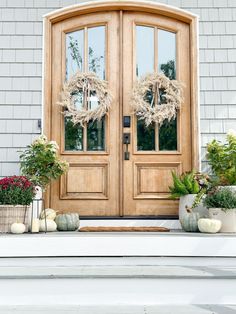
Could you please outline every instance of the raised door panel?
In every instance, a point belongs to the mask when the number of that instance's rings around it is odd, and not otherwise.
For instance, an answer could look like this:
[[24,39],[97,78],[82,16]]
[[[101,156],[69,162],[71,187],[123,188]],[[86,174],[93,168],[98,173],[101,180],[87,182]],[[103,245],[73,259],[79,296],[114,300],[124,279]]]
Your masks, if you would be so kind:
[[85,199],[89,200],[94,199],[109,199],[109,194],[108,171],[108,164],[96,163],[87,164],[89,163],[72,164],[72,162],[68,171],[61,179],[61,188],[60,199],[73,199],[78,200]]
[[[89,14],[71,18],[63,22],[54,24],[52,30],[53,45],[52,56],[52,76],[53,84],[52,88],[51,121],[51,138],[61,144],[60,156],[69,162],[69,172],[61,178],[60,182],[54,182],[51,186],[51,206],[56,209],[64,211],[78,211],[81,216],[114,216],[119,215],[119,123],[120,116],[119,101],[119,38],[117,34],[119,27],[119,12],[108,12],[106,13]],[[62,109],[57,104],[62,86],[64,81],[70,78],[78,70],[95,72],[102,79],[107,79],[113,99],[111,108],[106,116],[100,121],[90,122],[86,124],[84,128],[78,125],[74,126],[71,120],[65,118],[61,113]],[[99,101],[94,94],[84,95],[84,91],[80,91],[73,96],[77,107],[81,107],[85,101],[89,109],[99,105]]]
[[181,173],[181,164],[177,162],[175,163],[166,163],[164,162],[154,163],[134,163],[134,199],[169,199],[169,187],[172,183],[172,177],[171,172],[174,171],[179,174]]

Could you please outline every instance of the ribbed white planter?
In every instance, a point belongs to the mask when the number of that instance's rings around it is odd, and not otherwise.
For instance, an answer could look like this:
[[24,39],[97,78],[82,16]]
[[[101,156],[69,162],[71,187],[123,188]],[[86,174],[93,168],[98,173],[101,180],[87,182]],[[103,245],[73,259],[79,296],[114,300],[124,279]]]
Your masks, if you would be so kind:
[[[179,219],[181,220],[186,213],[186,206],[190,208],[191,208],[195,199],[196,195],[197,194],[187,194],[189,195],[182,196],[180,197],[179,204]],[[203,206],[202,201],[194,210],[194,211],[199,213],[200,215],[200,217],[208,217],[208,212],[207,208]]]
[[228,233],[232,233],[236,232],[236,209],[230,209],[225,212],[222,209],[218,208],[209,208],[209,214],[210,218],[219,220],[222,222],[222,226],[220,230],[220,232]]

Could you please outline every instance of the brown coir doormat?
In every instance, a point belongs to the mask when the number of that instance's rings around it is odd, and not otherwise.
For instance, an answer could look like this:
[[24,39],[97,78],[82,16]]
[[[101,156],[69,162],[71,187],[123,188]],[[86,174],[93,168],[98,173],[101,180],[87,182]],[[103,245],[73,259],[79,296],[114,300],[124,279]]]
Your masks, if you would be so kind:
[[169,232],[170,230],[170,229],[163,227],[113,227],[101,226],[99,227],[83,227],[78,230],[81,232]]

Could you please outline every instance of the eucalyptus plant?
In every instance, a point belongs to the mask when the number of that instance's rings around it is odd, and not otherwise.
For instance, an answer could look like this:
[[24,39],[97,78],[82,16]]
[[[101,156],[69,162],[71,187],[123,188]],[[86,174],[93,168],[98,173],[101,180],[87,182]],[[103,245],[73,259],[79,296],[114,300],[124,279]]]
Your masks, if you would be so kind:
[[35,140],[32,144],[27,146],[26,150],[20,155],[20,165],[22,174],[24,175],[36,185],[40,186],[44,191],[51,181],[52,180],[56,179],[66,172],[68,168],[68,164],[66,161],[60,160],[57,154],[59,147],[55,141],[48,141],[46,136],[42,135]]

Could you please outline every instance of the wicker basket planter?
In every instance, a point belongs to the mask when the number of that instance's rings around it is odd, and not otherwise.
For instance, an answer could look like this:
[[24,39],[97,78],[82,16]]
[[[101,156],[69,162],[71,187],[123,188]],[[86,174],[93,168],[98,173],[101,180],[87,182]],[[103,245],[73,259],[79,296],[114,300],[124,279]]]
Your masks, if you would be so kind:
[[0,233],[9,233],[11,225],[16,222],[24,223],[26,227],[26,231],[28,231],[28,222],[29,206],[23,205],[0,205]]

